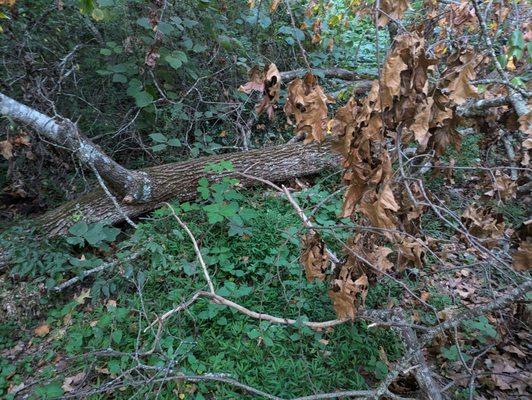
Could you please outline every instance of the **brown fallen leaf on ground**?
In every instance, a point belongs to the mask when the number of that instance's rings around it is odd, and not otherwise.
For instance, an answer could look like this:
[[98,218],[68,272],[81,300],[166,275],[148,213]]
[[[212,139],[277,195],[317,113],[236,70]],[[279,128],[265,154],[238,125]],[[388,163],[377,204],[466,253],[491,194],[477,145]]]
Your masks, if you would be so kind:
[[330,263],[325,244],[318,234],[314,233],[308,233],[302,237],[302,252],[300,258],[300,260],[304,267],[307,280],[310,282],[315,279],[322,281],[325,279],[325,273]]
[[44,324],[34,329],[34,333],[35,335],[40,337],[45,336],[50,332],[50,328],[49,325],[45,324]]

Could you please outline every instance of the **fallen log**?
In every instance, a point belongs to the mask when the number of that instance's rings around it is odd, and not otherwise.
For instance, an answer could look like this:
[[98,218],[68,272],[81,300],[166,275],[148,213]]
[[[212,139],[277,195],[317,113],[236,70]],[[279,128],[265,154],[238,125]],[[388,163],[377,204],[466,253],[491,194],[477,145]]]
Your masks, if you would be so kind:
[[340,156],[332,151],[330,141],[322,144],[306,144],[300,143],[267,147],[260,149],[201,158],[143,169],[152,183],[153,190],[150,202],[129,204],[121,203],[121,213],[102,189],[98,189],[76,200],[70,201],[36,218],[34,226],[38,226],[48,237],[62,234],[77,221],[82,220],[91,223],[105,220],[112,224],[122,222],[125,216],[132,218],[153,210],[163,201],[174,199],[180,201],[193,200],[197,195],[197,183],[200,178],[205,177],[219,180],[219,176],[205,172],[205,165],[223,160],[232,161],[235,173],[224,174],[239,179],[243,187],[258,183],[254,180],[240,176],[235,172],[244,172],[249,175],[273,181],[282,181],[296,177],[314,174],[328,167],[339,165]]
[[[345,80],[349,81],[366,80],[376,79],[378,74],[367,72],[363,73],[334,67],[332,68],[313,68],[312,73],[319,76],[323,76],[325,78],[329,78]],[[305,68],[298,69],[289,71],[284,71],[280,73],[281,79],[285,82],[295,79],[295,78],[303,76],[310,71]]]

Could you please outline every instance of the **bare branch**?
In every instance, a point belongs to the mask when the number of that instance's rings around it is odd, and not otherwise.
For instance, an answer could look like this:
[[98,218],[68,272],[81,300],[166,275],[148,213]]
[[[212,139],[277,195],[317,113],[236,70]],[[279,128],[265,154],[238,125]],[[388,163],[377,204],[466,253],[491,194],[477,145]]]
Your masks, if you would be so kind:
[[163,204],[167,206],[171,211],[174,217],[179,224],[186,232],[190,238],[193,244],[196,255],[201,266],[204,274],[205,279],[209,287],[210,293],[214,294],[215,292],[213,284],[208,271],[207,267],[200,250],[196,239],[186,224],[179,218],[174,209],[169,203],[163,201]]
[[74,152],[85,165],[89,167],[93,166],[108,184],[122,196],[136,202],[148,201],[151,197],[152,191],[151,182],[145,173],[128,170],[101,151],[93,142],[79,132],[74,123],[67,119],[63,119],[59,122],[52,118],[5,95],[0,92],[0,114],[29,126],[55,144]]

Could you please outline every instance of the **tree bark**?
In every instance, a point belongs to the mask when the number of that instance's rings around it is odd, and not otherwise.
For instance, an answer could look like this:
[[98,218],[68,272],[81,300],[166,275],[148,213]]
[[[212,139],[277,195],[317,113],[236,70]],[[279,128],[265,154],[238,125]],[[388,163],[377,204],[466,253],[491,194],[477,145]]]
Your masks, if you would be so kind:
[[131,218],[150,211],[157,207],[160,202],[172,199],[183,201],[194,199],[197,195],[197,182],[202,177],[219,180],[219,176],[205,172],[205,165],[223,160],[231,161],[235,171],[224,175],[238,178],[243,186],[249,186],[258,183],[254,180],[240,176],[238,172],[273,181],[281,181],[296,177],[314,174],[326,168],[339,165],[340,156],[332,151],[330,141],[322,144],[305,144],[301,143],[268,147],[256,150],[200,158],[193,160],[152,167],[141,171],[149,176],[152,186],[151,201],[142,203],[122,204],[120,213],[109,197],[100,188],[76,200],[68,202],[57,208],[46,213],[35,220],[35,225],[40,226],[46,235],[55,236],[63,233],[76,221],[83,220],[89,223],[105,220],[112,224],[124,221],[124,214]]
[[[333,78],[350,81],[357,81],[359,80],[363,81],[369,79],[376,79],[378,75],[372,75],[368,73],[362,74],[354,71],[348,70],[341,68],[315,68],[311,70],[314,74],[328,78]],[[286,82],[305,75],[309,70],[305,68],[289,71],[285,71],[280,73],[282,81]]]
[[97,146],[77,129],[74,123],[67,119],[63,119],[59,122],[55,119],[45,115],[5,95],[0,92],[0,114],[28,125],[51,142],[76,154],[85,165],[96,170],[99,174],[114,191],[127,201],[132,202],[140,202],[151,201],[151,182],[145,173],[126,169],[108,156]]

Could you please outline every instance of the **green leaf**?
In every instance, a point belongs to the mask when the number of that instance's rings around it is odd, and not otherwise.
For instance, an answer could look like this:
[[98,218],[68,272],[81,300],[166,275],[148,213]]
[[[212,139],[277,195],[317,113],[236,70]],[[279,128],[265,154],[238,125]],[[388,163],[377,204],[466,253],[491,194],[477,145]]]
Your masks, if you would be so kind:
[[88,225],[84,222],[79,222],[69,228],[69,233],[76,236],[83,236],[87,233],[88,229]]
[[96,21],[102,21],[105,17],[104,12],[99,8],[94,8],[91,14],[91,17]]
[[69,237],[66,239],[67,243],[71,244],[72,245],[80,245],[80,246],[84,244],[84,239],[76,236],[74,237]]
[[148,136],[154,141],[160,143],[165,143],[169,140],[167,138],[164,134],[160,133],[153,133]]
[[166,22],[160,22],[157,26],[157,30],[161,32],[166,35],[168,35],[172,33],[175,29],[174,26]]
[[191,39],[189,38],[184,38],[182,42],[183,47],[190,50],[193,46],[193,43]]
[[251,339],[256,339],[261,336],[261,334],[258,330],[254,329],[250,330],[252,331],[247,332],[247,336]]
[[269,27],[271,24],[271,18],[267,16],[264,16],[260,18],[259,23],[261,27],[265,29]]
[[525,43],[523,33],[519,30],[514,30],[510,36],[509,45],[514,48],[518,48],[519,49],[524,50],[525,46]]
[[203,177],[198,180],[198,185],[202,187],[207,187],[209,185],[209,181],[204,177]]
[[119,74],[114,74],[112,78],[112,81],[116,83],[127,83],[127,78],[125,75]]
[[110,373],[116,374],[120,373],[121,370],[120,363],[118,360],[114,359],[113,360],[109,360],[108,365],[108,369]]
[[198,53],[204,52],[207,48],[208,47],[202,44],[195,44],[193,48],[192,49],[193,52]]
[[112,54],[112,51],[110,49],[104,48],[102,49],[100,49],[100,54],[106,56],[108,56]]
[[151,104],[154,100],[152,95],[145,91],[140,91],[136,93],[132,96],[135,98],[136,105],[141,108],[145,107]]
[[59,382],[53,382],[45,386],[36,388],[36,393],[46,398],[57,398],[61,397],[64,393]]
[[91,13],[95,6],[94,4],[94,0],[79,0],[79,4],[80,10],[81,12],[86,14]]
[[102,239],[108,242],[112,242],[115,241],[120,232],[120,229],[112,227],[103,227],[102,230],[104,238]]
[[231,38],[229,36],[225,35],[219,35],[218,37],[218,41],[221,46],[226,50],[230,50],[233,46],[233,42]]
[[176,51],[174,52],[173,53],[174,57],[180,60],[184,63],[186,63],[188,60],[187,55],[182,51]]
[[211,224],[214,224],[223,221],[223,216],[219,215],[221,214],[213,213],[209,213],[207,214],[208,218],[208,222]]
[[123,335],[121,330],[119,328],[112,333],[112,339],[116,344],[120,344],[121,340]]
[[167,147],[167,145],[163,143],[162,144],[158,144],[151,147],[152,151],[156,152],[160,152],[165,150]]
[[178,69],[182,66],[183,62],[179,59],[169,55],[165,57],[165,59],[172,68],[177,70]]
[[99,224],[94,224],[83,236],[88,243],[92,246],[96,246],[101,242],[103,237],[102,226]]
[[[134,94],[142,89],[142,83],[137,79],[131,79],[128,87],[127,94],[133,96]],[[120,71],[116,71],[114,72],[118,72]]]
[[181,147],[182,145],[182,144],[179,139],[175,138],[172,138],[167,141],[168,145],[176,147]]
[[142,27],[146,29],[147,29],[151,30],[152,28],[149,22],[148,18],[145,17],[137,19],[136,23]]

